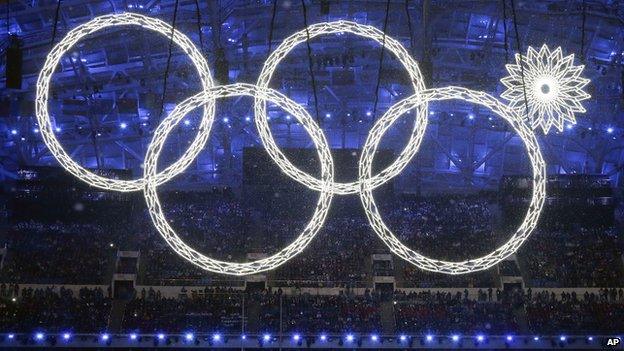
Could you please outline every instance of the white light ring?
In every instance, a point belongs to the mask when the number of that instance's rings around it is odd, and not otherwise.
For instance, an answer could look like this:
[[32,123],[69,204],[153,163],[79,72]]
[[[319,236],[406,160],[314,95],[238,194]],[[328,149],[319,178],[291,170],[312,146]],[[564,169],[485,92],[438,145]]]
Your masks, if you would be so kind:
[[511,238],[503,245],[487,255],[474,259],[457,262],[432,259],[418,253],[401,243],[383,221],[374,200],[372,192],[373,188],[366,183],[362,182],[360,197],[367,216],[371,225],[377,234],[390,250],[412,264],[424,270],[448,274],[463,274],[487,269],[498,263],[516,251],[530,235],[536,226],[545,199],[546,167],[536,137],[529,127],[515,111],[488,94],[459,87],[447,87],[436,89],[430,89],[411,96],[390,108],[400,113],[387,113],[373,126],[364,146],[359,165],[359,179],[370,179],[374,154],[381,140],[383,135],[401,114],[427,102],[439,100],[459,99],[484,106],[505,119],[518,134],[525,144],[532,167],[533,177],[533,188],[531,201],[527,214],[522,223]]
[[[268,88],[273,74],[277,66],[295,46],[308,40],[323,34],[342,33],[348,33],[372,39],[380,44],[384,43],[384,48],[392,52],[406,69],[415,92],[417,93],[425,89],[424,80],[417,63],[401,43],[374,27],[349,21],[337,21],[333,22],[313,24],[306,29],[297,32],[285,39],[267,59],[256,83],[259,87]],[[281,169],[292,178],[307,187],[319,191],[324,183],[299,169],[289,161],[277,146],[270,130],[266,109],[266,105],[264,101],[257,99],[254,106],[256,118],[255,122],[259,131],[259,135],[269,154]],[[427,106],[425,103],[418,111],[414,127],[410,136],[410,142],[391,165],[370,179],[371,186],[378,187],[400,173],[408,162],[416,153],[423,137],[428,118],[427,113]],[[360,180],[354,182],[344,183],[334,182],[331,187],[331,191],[338,195],[355,194],[359,192]]]
[[[129,12],[118,14],[105,15],[96,18],[71,30],[50,52],[39,75],[37,83],[36,106],[36,115],[43,141],[63,168],[89,185],[103,189],[124,192],[142,190],[145,182],[143,178],[132,180],[120,180],[105,178],[94,173],[75,162],[63,148],[54,133],[48,109],[49,90],[51,79],[56,67],[65,53],[82,38],[90,34],[105,28],[117,26],[136,25],[161,34],[167,38],[171,37],[172,27],[163,21],[138,14]],[[198,133],[190,147],[183,156],[156,176],[156,183],[162,184],[181,172],[192,162],[196,155],[190,154],[189,150],[197,146],[203,146],[208,138],[208,131],[214,118],[215,108],[215,101],[208,101],[204,110]],[[189,57],[197,69],[203,89],[208,89],[214,85],[207,62],[201,53],[188,37],[176,30],[173,33],[173,40]]]
[[[304,250],[321,228],[327,215],[333,195],[330,188],[333,181],[333,162],[328,143],[322,131],[309,115],[305,109],[277,91],[258,87],[250,84],[238,83],[230,85],[214,87],[191,97],[185,100],[175,108],[173,112],[159,125],[147,150],[144,171],[146,182],[144,193],[151,218],[156,228],[166,241],[176,252],[187,260],[205,270],[218,273],[234,275],[243,275],[252,274],[272,269],[284,263]],[[272,256],[259,260],[244,263],[226,262],[210,258],[190,247],[182,241],[166,220],[158,197],[155,179],[157,172],[157,162],[168,135],[180,121],[190,111],[218,98],[243,95],[271,101],[279,106],[296,118],[303,126],[309,134],[316,147],[321,162],[321,177],[323,186],[312,218],[299,236],[288,246]]]

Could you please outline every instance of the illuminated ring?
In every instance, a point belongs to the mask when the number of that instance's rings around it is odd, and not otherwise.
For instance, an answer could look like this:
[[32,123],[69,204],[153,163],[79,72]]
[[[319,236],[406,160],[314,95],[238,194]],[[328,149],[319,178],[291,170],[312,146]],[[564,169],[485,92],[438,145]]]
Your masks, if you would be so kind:
[[[416,62],[402,45],[394,39],[386,35],[377,28],[348,21],[334,21],[336,22],[314,24],[286,38],[282,43],[268,58],[264,65],[256,84],[263,88],[268,88],[272,76],[277,66],[294,47],[310,38],[316,37],[323,34],[342,33],[348,33],[372,39],[394,54],[406,69],[415,92],[417,93],[425,89],[423,77]],[[323,182],[299,169],[288,160],[278,147],[270,131],[266,109],[266,102],[260,99],[256,99],[254,107],[257,127],[262,141],[274,161],[280,168],[284,172],[295,180],[311,189],[319,191],[324,186]],[[373,187],[378,187],[397,175],[404,169],[408,162],[417,152],[423,137],[427,122],[427,106],[425,103],[418,111],[414,127],[410,136],[410,141],[397,158],[391,165],[367,181]],[[359,193],[361,179],[355,182],[345,183],[334,182],[331,186],[331,191],[335,194],[345,195]]]
[[[50,52],[38,77],[36,99],[36,115],[43,140],[52,154],[67,171],[92,186],[104,189],[125,192],[141,190],[145,184],[144,179],[126,180],[109,179],[98,175],[83,167],[71,159],[70,155],[65,151],[55,135],[48,109],[48,103],[51,78],[63,55],[82,38],[101,29],[118,26],[135,25],[154,31],[170,39],[172,27],[163,21],[153,18],[134,13],[123,13],[100,16],[71,30]],[[198,133],[188,149],[183,156],[160,173],[155,176],[155,180],[158,184],[162,184],[181,172],[192,162],[196,155],[191,152],[202,147],[208,138],[208,131],[214,118],[215,110],[215,101],[207,101],[207,106],[204,110]],[[189,57],[198,71],[202,84],[203,89],[208,89],[214,85],[210,72],[209,67],[202,54],[187,36],[176,30],[173,33],[173,40]]]
[[[530,235],[536,226],[545,198],[546,168],[536,137],[529,127],[516,112],[487,93],[475,91],[459,87],[447,87],[426,90],[399,102],[390,109],[397,113],[388,112],[373,126],[364,146],[360,160],[359,169],[359,178],[367,180],[362,182],[360,197],[367,216],[371,225],[376,233],[389,248],[393,252],[414,265],[424,270],[449,274],[461,274],[488,269],[515,252]],[[400,115],[423,104],[431,101],[457,99],[484,106],[500,116],[510,124],[525,144],[532,167],[533,177],[533,187],[532,198],[525,218],[510,240],[492,252],[479,258],[456,262],[432,259],[418,253],[401,243],[382,220],[372,194],[373,187],[368,184],[371,175],[374,153],[384,134]]]
[[[146,183],[144,193],[151,219],[160,234],[177,253],[192,263],[208,271],[233,275],[242,275],[251,274],[272,269],[284,263],[302,251],[311,242],[322,226],[327,215],[332,197],[331,186],[333,182],[333,163],[328,143],[321,129],[316,124],[304,108],[275,90],[262,88],[248,84],[238,83],[230,85],[213,87],[187,99],[177,106],[169,116],[159,125],[147,150],[144,172]],[[322,185],[319,199],[312,218],[299,236],[288,246],[272,256],[262,259],[245,263],[226,262],[210,258],[190,247],[182,241],[166,220],[157,193],[157,183],[155,178],[157,174],[157,162],[168,135],[188,112],[218,98],[223,98],[232,96],[249,96],[273,102],[293,116],[301,123],[310,136],[316,147],[320,159]],[[201,145],[195,147],[201,149]]]

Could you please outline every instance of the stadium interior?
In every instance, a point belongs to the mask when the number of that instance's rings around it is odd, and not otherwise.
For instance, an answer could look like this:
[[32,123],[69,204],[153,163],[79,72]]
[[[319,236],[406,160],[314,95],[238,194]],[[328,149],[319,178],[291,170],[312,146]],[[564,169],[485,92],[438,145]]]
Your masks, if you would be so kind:
[[[94,348],[383,349],[598,349],[622,347],[624,332],[624,119],[624,2],[615,0],[23,0],[0,0],[0,245],[0,348]],[[544,45],[570,55],[589,83],[581,87],[590,97],[579,102],[586,111],[548,130],[528,124],[530,96],[522,97],[516,114],[537,143],[545,164],[545,178],[537,177],[536,162],[519,131],[491,107],[459,98],[433,99],[406,110],[384,131],[369,163],[372,174],[381,174],[396,161],[413,137],[420,116],[427,120],[418,150],[396,173],[374,188],[367,188],[362,164],[373,127],[396,104],[427,89],[434,92],[450,86],[479,91],[506,106],[504,78],[510,75],[518,57]],[[271,153],[260,130],[256,95],[231,94],[187,110],[162,141],[162,150],[152,153],[158,129],[183,101],[211,87],[238,83],[259,86],[272,56],[298,31],[304,39],[283,54],[266,81],[267,87],[304,108],[309,123],[277,101],[262,101],[268,131],[287,162],[316,179],[327,179],[327,166],[306,122],[321,131],[331,157],[333,181],[318,181],[320,190],[287,174]],[[162,21],[168,30],[159,34],[149,26],[118,25],[83,34],[51,68],[46,100],[39,95],[47,59],[71,31],[102,16],[132,12]],[[375,211],[397,240],[418,254],[440,261],[465,262],[469,270],[452,272],[413,263],[374,228],[363,192],[373,193]],[[49,145],[50,136],[84,172],[126,184],[145,179],[134,191],[117,191],[87,183],[67,170]],[[526,238],[512,251],[487,265],[477,266],[472,260],[494,252],[527,223],[540,183],[546,191]],[[148,177],[151,161],[162,174],[184,156],[206,129],[205,115],[214,115],[207,139],[182,171],[161,184]],[[318,23],[346,21],[376,28],[380,41],[340,29],[328,34],[305,31]],[[199,66],[173,35],[175,29],[188,38],[209,66],[210,84],[206,85]],[[185,251],[166,237],[154,214],[148,188],[152,189],[167,226],[193,250]],[[223,262],[271,262],[271,267],[226,274]],[[313,238],[288,259],[272,263],[271,259],[311,231]],[[416,74],[390,48],[398,42],[418,65]],[[361,180],[350,194],[341,194],[330,185]],[[189,261],[196,251],[212,259],[210,266]],[[520,65],[522,80],[530,78],[532,67]],[[47,109],[47,125],[40,124],[40,105]]]

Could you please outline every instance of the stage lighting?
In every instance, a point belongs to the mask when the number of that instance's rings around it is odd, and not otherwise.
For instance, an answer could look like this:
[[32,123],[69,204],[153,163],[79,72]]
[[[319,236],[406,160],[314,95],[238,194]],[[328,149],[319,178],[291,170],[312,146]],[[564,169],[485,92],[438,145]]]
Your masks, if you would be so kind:
[[212,337],[213,341],[215,341],[216,342],[221,340],[221,334],[217,333],[215,333],[215,335],[214,333]]
[[366,114],[366,116],[370,117],[372,114],[372,112],[371,111],[367,111]]
[[371,340],[371,341],[376,342],[380,339],[379,338],[376,334],[373,334],[370,336]]
[[244,335],[241,335],[241,339],[244,340],[246,340],[246,335],[242,334]]
[[403,342],[407,340],[407,336],[405,335],[400,335],[400,337],[399,337],[402,342],[403,340]]
[[506,339],[508,342],[512,342],[513,341],[513,337],[512,335],[508,335],[507,334]]
[[193,333],[186,333],[185,337],[187,341],[191,341],[195,338],[194,337]]
[[476,339],[478,340],[476,341],[483,342],[485,339],[484,335],[480,334],[481,335],[477,335]]
[[17,135],[18,133],[19,132],[15,129],[12,129],[11,132],[12,135]]
[[44,334],[42,333],[36,333],[35,335],[35,339],[40,340],[44,339]]
[[352,334],[348,334],[346,337],[346,340],[349,342],[353,342],[354,340],[354,336]]
[[164,340],[165,336],[165,335],[161,333],[160,332],[157,336],[159,340]]
[[301,338],[302,337],[298,334],[294,334],[292,338],[293,338],[293,341],[298,342]]
[[535,341],[539,341],[539,337],[538,336],[534,336],[533,339]]
[[227,117],[225,117],[221,120],[223,120],[223,123],[228,123],[229,122],[229,118]]
[[454,342],[460,341],[459,340],[459,335],[452,335],[452,337],[451,337]]
[[126,129],[127,127],[127,123],[123,122],[121,123],[119,124],[121,125],[119,125],[121,129]]
[[131,334],[130,335],[130,339],[132,340],[136,340],[137,338],[137,334],[133,333]]
[[11,333],[12,334],[8,334],[8,339],[14,339],[15,335]]
[[320,336],[320,340],[322,341],[326,341],[327,339],[327,335],[325,334],[321,334]]
[[264,334],[263,336],[263,340],[266,342],[270,341],[271,337],[270,334]]
[[565,342],[567,339],[567,337],[563,335],[561,336],[560,336],[559,340],[563,342]]
[[428,334],[427,336],[426,334],[426,341],[430,342],[433,341],[433,335]]
[[68,333],[64,333],[63,335],[63,339],[65,340],[69,340],[71,337],[72,336]]
[[105,333],[106,334],[103,334],[101,335],[101,339],[104,341],[108,341],[110,337],[110,335]]
[[590,340],[590,342],[594,340],[595,339],[591,336],[590,335],[587,339],[589,342]]
[[607,133],[611,134],[612,133],[614,132],[614,128],[612,127],[608,127],[607,129]]

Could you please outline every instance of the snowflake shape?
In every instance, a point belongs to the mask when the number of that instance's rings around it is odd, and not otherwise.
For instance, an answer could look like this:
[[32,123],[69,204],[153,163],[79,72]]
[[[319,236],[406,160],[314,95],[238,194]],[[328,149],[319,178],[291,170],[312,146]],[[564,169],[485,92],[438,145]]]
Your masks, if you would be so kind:
[[516,64],[505,65],[510,75],[500,80],[508,89],[500,95],[509,102],[510,107],[526,118],[533,129],[541,127],[546,134],[552,126],[562,131],[566,121],[572,124],[576,123],[574,112],[585,113],[585,109],[580,102],[591,97],[582,89],[591,81],[580,76],[585,65],[574,66],[574,54],[564,57],[560,47],[552,51],[544,44],[539,51],[529,46],[527,56],[515,54]]

